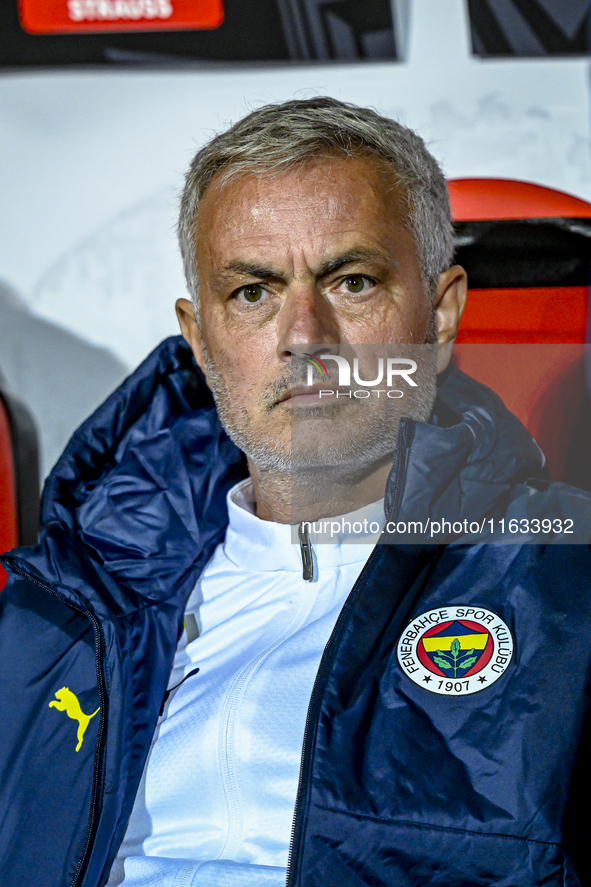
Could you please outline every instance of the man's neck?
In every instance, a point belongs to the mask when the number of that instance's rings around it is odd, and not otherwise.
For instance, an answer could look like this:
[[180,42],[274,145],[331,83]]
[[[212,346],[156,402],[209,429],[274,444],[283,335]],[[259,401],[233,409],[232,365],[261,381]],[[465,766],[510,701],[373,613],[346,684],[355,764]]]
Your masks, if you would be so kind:
[[384,497],[387,480],[392,466],[391,457],[356,480],[335,478],[326,470],[306,473],[302,475],[265,470],[260,470],[249,457],[248,462],[253,485],[257,516],[262,519],[281,523],[298,524],[304,521],[313,521],[349,513]]

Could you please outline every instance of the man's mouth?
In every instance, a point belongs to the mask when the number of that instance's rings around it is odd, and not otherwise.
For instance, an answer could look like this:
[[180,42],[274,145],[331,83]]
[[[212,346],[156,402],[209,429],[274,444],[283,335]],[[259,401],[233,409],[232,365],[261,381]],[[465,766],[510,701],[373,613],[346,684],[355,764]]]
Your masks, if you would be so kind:
[[284,404],[293,406],[300,405],[320,404],[328,402],[336,398],[336,389],[330,387],[330,382],[323,385],[296,385],[287,389],[276,402],[276,405]]

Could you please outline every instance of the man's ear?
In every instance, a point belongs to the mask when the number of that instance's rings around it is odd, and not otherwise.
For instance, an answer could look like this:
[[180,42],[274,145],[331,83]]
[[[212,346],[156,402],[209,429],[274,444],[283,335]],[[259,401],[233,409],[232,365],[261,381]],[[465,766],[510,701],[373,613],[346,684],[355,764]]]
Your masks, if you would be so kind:
[[437,372],[441,373],[448,365],[451,357],[453,346],[458,330],[460,319],[465,306],[467,295],[467,276],[465,271],[460,265],[453,265],[439,276],[435,309],[438,350]]
[[200,332],[196,320],[194,307],[192,302],[185,298],[179,298],[176,303],[176,312],[182,335],[192,349],[196,362],[207,378],[207,372]]

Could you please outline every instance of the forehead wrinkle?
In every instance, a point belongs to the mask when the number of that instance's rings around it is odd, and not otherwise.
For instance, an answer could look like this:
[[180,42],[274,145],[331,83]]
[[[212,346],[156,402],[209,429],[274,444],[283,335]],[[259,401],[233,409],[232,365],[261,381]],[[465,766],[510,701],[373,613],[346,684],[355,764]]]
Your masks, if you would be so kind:
[[[298,191],[297,202],[301,208],[308,203],[311,229],[315,229],[314,217],[333,218],[336,223],[349,217],[351,211],[359,205],[359,189],[352,189],[348,193],[341,190],[338,173],[325,160],[321,163],[306,164],[302,169],[287,170],[275,175],[243,174],[229,183],[216,184],[212,193],[205,192],[202,205],[211,203],[216,224],[223,230],[235,231],[237,218],[243,220],[237,224],[245,233],[252,234],[261,222],[264,226],[274,220],[288,235],[291,231],[291,222],[293,214],[293,202],[285,203],[279,195],[270,190],[282,180],[294,183]],[[392,189],[389,182],[382,182],[384,171],[366,159],[361,182],[372,193],[365,196],[363,202],[380,203]],[[228,213],[228,204],[221,218],[214,207],[219,207],[220,202],[229,204],[233,212]],[[374,179],[376,172],[381,173],[379,185]],[[348,166],[350,161],[342,161]],[[228,184],[233,186],[230,190]]]

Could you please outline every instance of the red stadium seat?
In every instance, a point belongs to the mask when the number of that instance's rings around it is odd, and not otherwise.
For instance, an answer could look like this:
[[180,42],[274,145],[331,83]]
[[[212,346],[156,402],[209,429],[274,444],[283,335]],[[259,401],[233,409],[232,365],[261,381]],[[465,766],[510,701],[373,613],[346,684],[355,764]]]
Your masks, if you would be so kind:
[[[0,552],[4,552],[18,544],[18,522],[16,500],[16,481],[12,453],[12,449],[9,420],[4,403],[0,399],[0,541]],[[0,588],[4,583],[4,575],[0,574]]]
[[[37,435],[33,420],[24,405],[7,393],[0,384],[0,554],[17,545],[33,544],[36,540],[38,525],[39,495],[39,468]],[[6,578],[5,572],[0,566],[0,590],[4,585]]]
[[586,380],[586,343],[589,320],[589,286],[591,262],[591,205],[575,197],[534,184],[516,181],[488,179],[457,179],[448,183],[456,234],[456,260],[468,270],[469,296],[453,358],[464,371],[493,388],[528,428],[545,452],[551,476],[591,490],[591,411]]

